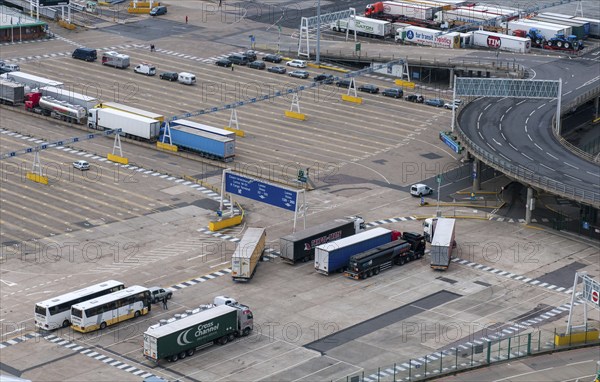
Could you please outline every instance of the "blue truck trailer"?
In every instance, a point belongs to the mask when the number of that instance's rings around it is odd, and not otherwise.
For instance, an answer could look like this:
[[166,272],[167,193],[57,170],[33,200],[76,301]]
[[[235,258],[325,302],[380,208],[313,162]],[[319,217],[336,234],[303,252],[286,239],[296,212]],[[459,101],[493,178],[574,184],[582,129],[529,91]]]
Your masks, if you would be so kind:
[[350,257],[357,254],[388,243],[396,239],[400,236],[399,232],[386,229],[381,227],[377,227],[345,238],[320,245],[315,249],[315,260],[314,265],[317,272],[327,275],[336,272],[345,270],[348,266]]
[[[186,150],[195,152],[210,159],[216,159],[228,162],[232,161],[235,156],[235,140],[228,137],[213,134],[189,127],[181,126],[171,126],[170,129],[172,144]],[[164,132],[164,128],[161,132],[161,143]]]

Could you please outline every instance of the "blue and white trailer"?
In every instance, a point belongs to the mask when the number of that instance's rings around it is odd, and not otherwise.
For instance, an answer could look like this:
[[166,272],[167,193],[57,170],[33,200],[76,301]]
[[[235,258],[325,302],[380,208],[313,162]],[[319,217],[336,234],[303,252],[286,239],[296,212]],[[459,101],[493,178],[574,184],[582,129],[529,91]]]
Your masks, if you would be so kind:
[[317,272],[327,275],[336,272],[345,270],[348,266],[350,257],[357,254],[391,242],[396,232],[381,227],[377,227],[348,237],[323,244],[318,246],[315,251],[315,257],[314,266]]
[[[213,134],[189,127],[183,126],[170,126],[172,144],[189,151],[192,151],[211,159],[216,159],[228,162],[233,160],[235,156],[235,140],[228,137]],[[161,142],[162,140],[162,132],[161,134]]]

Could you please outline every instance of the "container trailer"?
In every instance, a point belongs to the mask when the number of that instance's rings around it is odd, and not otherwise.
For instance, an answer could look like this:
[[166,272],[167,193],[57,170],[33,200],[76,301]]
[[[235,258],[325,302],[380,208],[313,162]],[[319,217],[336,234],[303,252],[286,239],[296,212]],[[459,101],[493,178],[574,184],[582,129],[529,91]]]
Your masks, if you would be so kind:
[[[544,41],[548,40],[558,34],[562,33],[566,35],[570,35],[571,28],[567,26],[534,21],[526,19],[521,19],[519,20],[509,21],[507,24],[507,34],[510,35],[527,34],[534,27],[541,36],[542,36]],[[542,44],[536,43],[538,45]]]
[[159,136],[160,128],[160,122],[152,119],[129,113],[113,109],[103,108],[93,108],[88,111],[88,127],[99,130],[104,130],[122,128],[121,135],[137,140],[154,141]]
[[265,228],[248,228],[239,242],[232,256],[231,263],[231,273],[233,281],[249,281],[253,277],[266,245],[266,232]]
[[45,78],[30,74],[20,71],[11,72],[5,73],[0,76],[2,78],[22,84],[30,89],[25,89],[25,93],[27,93],[34,89],[38,89],[45,86],[51,86],[59,88],[64,88],[64,83],[46,78]]
[[358,216],[353,216],[333,220],[280,238],[280,256],[282,260],[291,264],[301,261],[305,262],[314,259],[315,248],[320,245],[332,241],[354,235],[365,230],[365,224],[363,219]]
[[86,109],[86,111],[97,106],[100,102],[97,98],[88,96],[65,89],[52,86],[46,86],[39,89],[43,96],[49,96],[55,99],[63,101],[73,105],[78,105]]
[[376,37],[385,38],[393,35],[394,31],[392,24],[388,21],[359,16],[357,16],[353,19],[341,19],[331,24],[331,30],[335,31],[344,32],[348,31],[352,34],[355,30],[358,35],[362,35],[370,37]]
[[15,105],[19,105],[24,103],[25,98],[25,94],[24,85],[4,79],[0,79],[0,102],[4,104]]
[[181,126],[193,128],[202,131],[213,134],[230,138],[234,140],[237,138],[235,132],[229,131],[224,129],[211,126],[184,119],[177,119],[169,122],[171,126]]
[[210,159],[215,159],[229,162],[233,160],[235,156],[235,140],[228,137],[220,136],[196,129],[184,126],[170,126],[171,139],[171,143],[185,150],[193,152]]
[[523,53],[529,53],[531,49],[531,40],[528,38],[508,35],[480,30],[476,31],[473,31],[473,45],[476,46],[494,49],[504,51]]
[[432,269],[441,270],[447,270],[451,260],[452,250],[455,245],[455,219],[445,218],[438,218],[435,226],[435,230],[431,244],[431,248],[430,252],[431,260],[430,265]]
[[163,115],[145,110],[135,107],[119,103],[113,102],[104,102],[97,106],[101,108],[106,108],[113,109],[133,114],[152,119],[156,120],[162,123],[166,119]]
[[571,27],[571,31],[570,35],[575,35],[579,40],[586,39],[589,35],[590,27],[590,23],[569,19],[565,19],[557,17],[545,16],[540,14],[532,18],[531,20],[558,24],[567,26]]

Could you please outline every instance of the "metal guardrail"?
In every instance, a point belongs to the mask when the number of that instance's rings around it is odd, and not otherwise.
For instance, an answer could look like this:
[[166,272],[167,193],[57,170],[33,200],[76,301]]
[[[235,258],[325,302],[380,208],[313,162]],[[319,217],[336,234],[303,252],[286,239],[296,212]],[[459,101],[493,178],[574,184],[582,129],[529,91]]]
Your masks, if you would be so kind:
[[[460,126],[459,119],[457,116],[455,133],[461,141],[468,149],[470,153],[487,165],[498,169],[502,171],[506,174],[522,182],[551,192],[557,195],[600,208],[600,192],[587,191],[538,174],[530,169],[526,168],[521,165],[513,165],[508,161],[496,156],[474,143],[464,132]],[[561,108],[561,114],[566,111],[583,102],[592,98],[596,95],[600,94],[600,87],[583,94],[576,98],[577,99]],[[593,158],[589,159],[593,163]]]

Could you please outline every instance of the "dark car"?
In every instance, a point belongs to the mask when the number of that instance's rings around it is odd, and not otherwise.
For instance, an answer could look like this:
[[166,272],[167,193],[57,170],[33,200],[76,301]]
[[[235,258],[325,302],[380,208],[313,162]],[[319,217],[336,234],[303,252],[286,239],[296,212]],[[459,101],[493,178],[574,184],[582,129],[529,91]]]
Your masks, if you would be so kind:
[[226,58],[222,58],[218,60],[214,63],[218,66],[225,67],[230,67],[234,64],[228,59]]
[[247,65],[250,61],[250,60],[245,54],[241,54],[237,53],[228,56],[227,59],[233,63],[237,65]]
[[444,100],[436,98],[434,99],[429,99],[424,102],[425,104],[426,105],[438,107],[443,107],[445,103]]
[[78,59],[84,60],[90,62],[95,61],[97,58],[97,53],[96,49],[86,48],[78,48],[72,53],[72,57]]
[[267,67],[266,66],[265,62],[261,61],[253,61],[247,64],[248,67],[251,68],[262,70],[263,70]]
[[251,62],[257,60],[257,55],[255,51],[253,50],[247,50],[244,54],[244,55],[249,58],[247,59]]
[[176,72],[164,72],[159,74],[160,79],[172,81],[177,81],[178,79],[178,73]]
[[313,79],[314,82],[321,82],[325,84],[333,84],[334,82],[334,76],[329,74],[320,74],[316,76]]
[[348,79],[341,79],[335,83],[337,87],[349,88],[350,86],[351,81]]
[[377,94],[379,92],[379,88],[376,86],[372,84],[365,84],[358,87],[358,89],[359,91],[366,92],[373,94]]
[[289,76],[290,76],[298,78],[302,78],[305,79],[309,77],[309,72],[302,70],[295,70],[291,72],[290,71]]
[[286,68],[282,66],[272,66],[267,69],[268,73],[269,72],[281,74],[285,74],[286,72]]
[[165,6],[159,6],[152,8],[149,14],[152,16],[155,16],[167,14],[167,7]]
[[402,98],[403,96],[403,90],[399,88],[389,88],[382,91],[382,95],[395,98]]
[[424,98],[422,95],[418,94],[412,94],[405,97],[405,100],[412,102],[418,103],[422,103],[424,102]]
[[268,54],[263,57],[263,61],[267,62],[278,63],[282,62],[282,57],[278,55],[274,54]]

